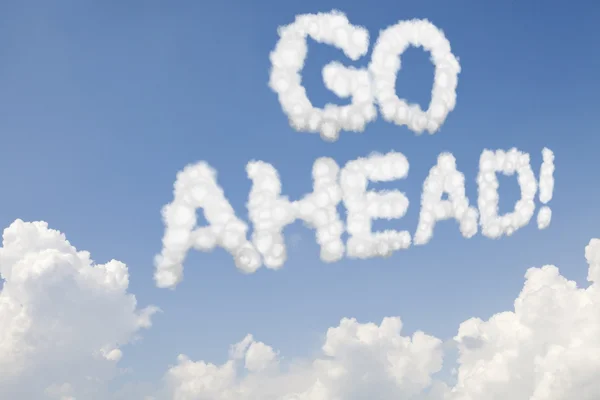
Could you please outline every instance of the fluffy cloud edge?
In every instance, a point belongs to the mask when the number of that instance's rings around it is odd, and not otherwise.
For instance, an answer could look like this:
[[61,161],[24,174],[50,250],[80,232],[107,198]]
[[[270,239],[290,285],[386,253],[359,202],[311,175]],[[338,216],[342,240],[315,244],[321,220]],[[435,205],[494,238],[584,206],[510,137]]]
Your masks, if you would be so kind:
[[79,251],[58,231],[49,228],[45,221],[27,222],[18,219],[3,231],[3,242],[0,251],[0,276],[3,282],[0,292],[0,391],[0,398],[38,399],[43,396],[64,400],[76,397],[73,393],[79,393],[78,398],[102,397],[104,385],[118,373],[117,364],[122,356],[122,347],[136,339],[142,329],[151,328],[151,317],[160,310],[154,306],[139,309],[136,297],[128,292],[129,272],[125,264],[114,259],[104,264],[93,263],[89,252]]
[[[179,355],[175,365],[168,367],[161,384],[149,387],[133,385],[117,393],[108,391],[105,384],[115,376],[122,346],[135,338],[141,329],[149,328],[157,307],[138,309],[135,296],[128,292],[129,277],[126,265],[114,260],[104,264],[94,264],[88,252],[76,250],[60,232],[48,228],[46,223],[17,220],[4,230],[0,259],[0,273],[4,281],[0,296],[0,320],[5,328],[0,333],[0,397],[27,399],[52,398],[61,400],[123,398],[186,400],[357,400],[362,398],[432,400],[492,400],[519,399],[538,400],[597,399],[600,389],[600,239],[592,239],[585,249],[590,286],[583,288],[561,275],[557,267],[550,265],[527,270],[524,287],[515,301],[513,310],[496,314],[487,319],[473,318],[461,323],[452,342],[458,351],[456,372],[451,381],[441,379],[439,373],[447,363],[444,341],[420,331],[405,335],[400,317],[386,317],[378,324],[343,317],[338,326],[327,329],[321,350],[317,357],[288,361],[270,346],[248,335],[230,348],[228,360],[220,365]],[[95,319],[86,319],[66,300],[77,299]],[[50,373],[40,374],[56,364]]]
[[422,332],[407,336],[402,335],[402,320],[398,317],[387,317],[379,324],[359,322],[350,318],[343,318],[338,326],[328,329],[320,355],[313,359],[292,361],[283,366],[283,360],[274,349],[249,335],[233,346],[228,360],[220,365],[202,361],[193,361],[182,354],[166,374],[169,398],[179,400],[248,400],[256,398],[278,400],[356,400],[364,398],[430,400],[562,400],[573,399],[596,400],[600,395],[600,239],[592,239],[584,250],[588,265],[588,288],[579,288],[576,283],[562,276],[557,267],[550,265],[529,269],[525,275],[525,283],[511,310],[495,314],[486,320],[472,318],[461,323],[451,343],[458,352],[457,365],[452,381],[442,381],[437,373],[443,368],[444,345],[441,340]]

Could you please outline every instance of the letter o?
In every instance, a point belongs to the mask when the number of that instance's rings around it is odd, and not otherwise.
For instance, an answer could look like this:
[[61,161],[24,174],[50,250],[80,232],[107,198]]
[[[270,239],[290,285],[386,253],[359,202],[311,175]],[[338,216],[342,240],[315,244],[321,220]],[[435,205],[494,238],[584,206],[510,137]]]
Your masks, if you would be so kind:
[[[373,82],[374,94],[384,119],[400,126],[406,125],[409,129],[418,134],[426,130],[431,134],[435,133],[441,127],[450,111],[454,109],[456,102],[456,89],[461,68],[457,59],[451,52],[450,44],[441,30],[427,20],[402,21],[389,27],[380,33],[372,54],[372,58],[369,68]],[[431,59],[435,67],[435,75],[429,108],[425,112],[416,104],[410,104],[397,96],[395,86],[398,72],[401,68],[401,54],[411,45],[416,47],[421,46],[431,53]]]

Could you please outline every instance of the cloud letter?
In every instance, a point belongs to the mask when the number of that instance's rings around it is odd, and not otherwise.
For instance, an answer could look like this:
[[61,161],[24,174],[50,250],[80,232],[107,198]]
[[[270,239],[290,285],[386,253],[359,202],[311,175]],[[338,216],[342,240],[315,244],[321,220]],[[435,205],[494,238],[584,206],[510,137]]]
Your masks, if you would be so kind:
[[269,85],[277,93],[283,110],[288,117],[293,128],[305,132],[320,132],[322,138],[329,141],[337,141],[340,130],[362,132],[367,124],[376,118],[376,113],[369,74],[366,69],[348,68],[337,62],[328,63],[323,70],[323,79],[326,87],[342,98],[352,97],[352,104],[343,106],[327,104],[324,109],[314,108],[311,103],[301,82],[302,78],[300,74],[307,56],[307,35],[319,43],[331,45],[343,50],[348,57],[355,61],[367,53],[369,45],[369,35],[366,29],[352,25],[344,14],[338,11],[328,13],[298,15],[294,23],[279,28],[280,39],[270,57],[272,66]]
[[[261,260],[259,254],[246,237],[248,225],[236,217],[234,210],[226,198],[223,191],[216,182],[216,172],[205,161],[186,167],[178,173],[174,188],[174,200],[163,208],[162,213],[166,228],[163,240],[162,253],[155,258],[155,280],[158,287],[174,288],[183,278],[183,262],[190,247],[205,252],[213,250],[216,246],[221,246],[235,257],[236,267],[246,272],[253,272],[261,266]],[[202,209],[209,226],[196,228],[196,209]]]
[[385,155],[374,154],[366,158],[360,158],[346,164],[341,173],[341,185],[343,192],[343,199],[347,212],[347,230],[350,235],[347,244],[349,256],[357,258],[369,258],[377,256],[389,256],[393,251],[410,247],[411,235],[406,231],[387,230],[383,232],[373,233],[371,228],[372,220],[376,218],[394,219],[404,216],[408,208],[409,202],[405,195],[397,190],[380,193],[372,192],[367,192],[368,181],[382,182],[405,178],[408,174],[409,164],[405,156],[400,153],[392,152]]
[[343,257],[344,247],[341,237],[344,227],[336,208],[341,200],[341,190],[338,183],[339,166],[331,158],[320,158],[314,163],[313,170],[314,189],[313,193],[307,195],[301,200],[292,202],[281,196],[281,183],[275,168],[269,164],[260,161],[249,163],[247,167],[248,176],[252,179],[253,183],[249,198],[248,207],[250,218],[253,224],[254,230],[252,239],[256,247],[264,257],[265,266],[272,268],[280,268],[286,260],[286,251],[282,229],[297,219],[301,219],[316,230],[317,240],[321,247],[321,259],[326,262],[337,261]]

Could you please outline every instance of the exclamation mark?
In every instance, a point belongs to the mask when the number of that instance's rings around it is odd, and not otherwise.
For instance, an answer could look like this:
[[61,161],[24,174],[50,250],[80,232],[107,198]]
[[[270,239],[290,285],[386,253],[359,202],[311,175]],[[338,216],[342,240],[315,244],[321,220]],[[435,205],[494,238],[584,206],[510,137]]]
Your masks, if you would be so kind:
[[554,154],[550,149],[544,148],[542,152],[543,158],[543,162],[540,171],[540,177],[539,186],[540,192],[539,199],[543,205],[537,215],[537,223],[539,229],[544,229],[548,227],[551,221],[552,211],[546,204],[552,199],[554,186],[554,179],[553,174],[555,169],[554,162]]

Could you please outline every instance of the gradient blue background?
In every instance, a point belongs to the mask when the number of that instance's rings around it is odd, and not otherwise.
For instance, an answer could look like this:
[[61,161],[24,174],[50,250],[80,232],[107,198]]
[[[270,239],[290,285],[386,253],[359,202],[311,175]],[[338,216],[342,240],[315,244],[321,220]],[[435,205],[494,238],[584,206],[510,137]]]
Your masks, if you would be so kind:
[[[98,263],[114,258],[127,263],[131,274],[130,288],[142,305],[155,304],[164,309],[141,342],[126,347],[122,367],[133,367],[134,380],[157,380],[180,353],[215,362],[224,362],[228,346],[250,332],[288,357],[307,354],[318,346],[326,329],[346,316],[379,323],[383,316],[402,316],[407,334],[419,329],[445,339],[453,337],[460,322],[472,316],[487,318],[495,312],[511,309],[528,267],[556,263],[567,276],[585,285],[584,245],[599,233],[598,137],[597,124],[600,61],[597,24],[600,6],[594,1],[561,2],[391,1],[224,1],[214,2],[28,1],[0,2],[0,169],[1,173],[0,224],[5,227],[17,218],[48,221],[51,227],[63,231],[78,249],[89,250]],[[340,165],[359,156],[394,150],[404,153],[411,163],[409,178],[384,186],[403,190],[412,203],[404,220],[376,223],[376,227],[416,230],[422,183],[441,151],[452,151],[466,176],[468,197],[476,205],[476,173],[481,150],[518,148],[531,154],[537,176],[544,146],[555,151],[557,168],[551,228],[540,232],[534,222],[511,237],[495,241],[478,236],[466,241],[453,221],[438,224],[431,244],[398,253],[386,260],[321,263],[313,233],[297,222],[285,231],[296,245],[289,245],[289,260],[280,272],[264,270],[246,277],[235,269],[231,256],[220,250],[210,254],[192,252],[185,265],[185,280],[174,292],[153,286],[153,256],[160,251],[163,228],[159,209],[171,200],[175,173],[189,163],[205,160],[219,171],[219,181],[239,216],[247,220],[245,204],[250,186],[244,165],[253,158],[272,163],[279,170],[286,194],[294,199],[311,190],[311,164],[320,156],[334,157]],[[324,143],[319,136],[293,132],[273,92],[268,88],[269,54],[278,39],[277,26],[291,23],[297,13],[328,11],[340,7],[354,24],[365,26],[371,32],[371,47],[379,31],[402,19],[427,18],[443,29],[462,65],[456,106],[439,134],[419,136],[378,119],[362,134],[343,132],[337,143]],[[402,96],[427,106],[434,73],[428,54],[418,49],[407,50],[396,88]],[[311,42],[303,80],[315,106],[340,101],[321,83],[321,67],[336,59],[347,65],[367,66],[368,56],[353,64],[338,50]],[[501,178],[501,210],[508,211],[517,198],[517,179]]]

